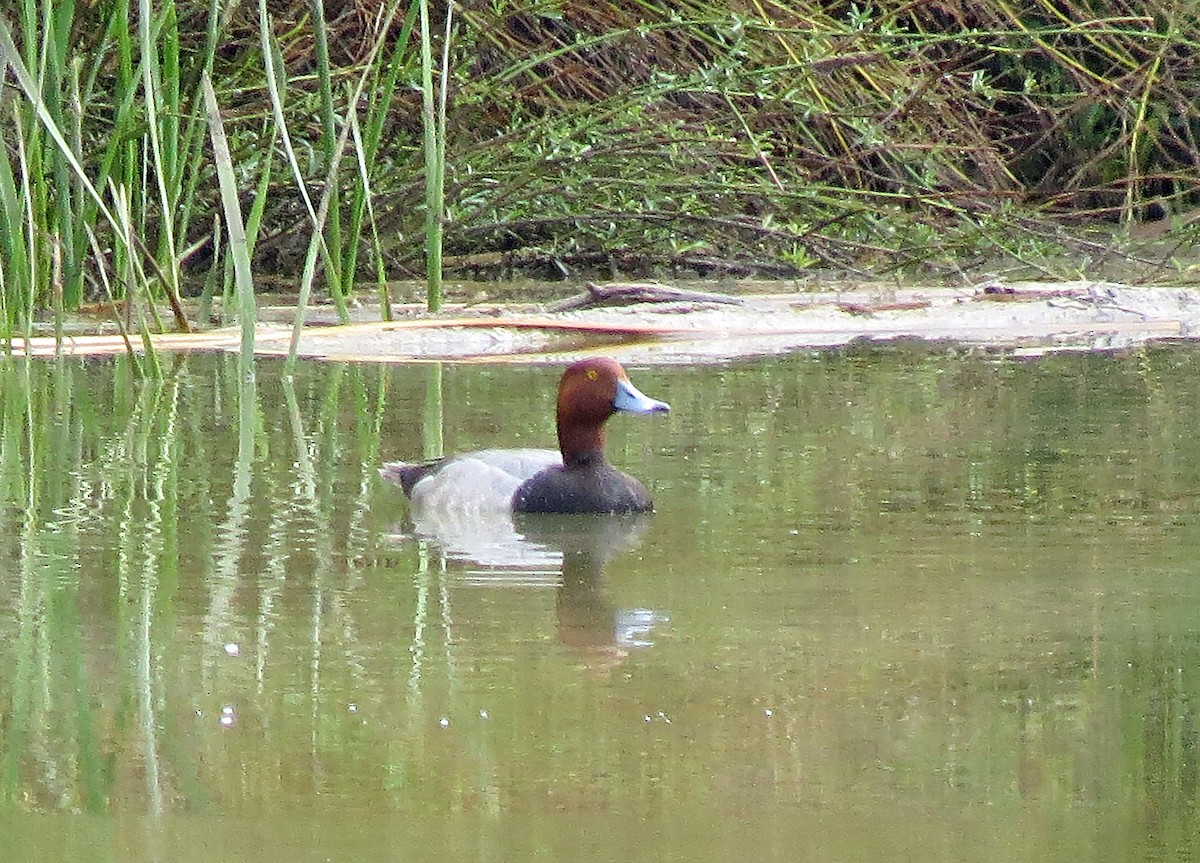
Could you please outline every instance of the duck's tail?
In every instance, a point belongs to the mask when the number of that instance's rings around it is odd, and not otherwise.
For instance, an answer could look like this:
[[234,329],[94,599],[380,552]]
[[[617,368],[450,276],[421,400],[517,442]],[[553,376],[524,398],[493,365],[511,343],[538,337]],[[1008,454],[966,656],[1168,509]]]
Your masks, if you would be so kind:
[[406,496],[411,496],[413,487],[422,479],[439,468],[445,462],[444,457],[430,461],[417,463],[399,462],[384,463],[379,469],[380,476],[387,481],[400,485]]

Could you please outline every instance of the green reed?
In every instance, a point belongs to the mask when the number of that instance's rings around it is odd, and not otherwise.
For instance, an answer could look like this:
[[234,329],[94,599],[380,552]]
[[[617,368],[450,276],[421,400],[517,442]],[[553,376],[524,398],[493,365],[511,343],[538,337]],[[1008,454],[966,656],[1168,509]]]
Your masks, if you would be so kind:
[[[443,61],[440,94],[434,83],[433,39],[428,0],[418,0],[421,32],[421,71],[423,150],[425,186],[425,252],[429,310],[437,312],[442,304],[442,261],[444,237],[445,182],[445,95],[447,88],[447,62]],[[447,5],[444,57],[448,57],[453,5]]]
[[[10,148],[0,171],[0,259],[4,274],[0,292],[3,339],[28,332],[36,309],[53,308],[59,317],[91,298],[109,301],[117,318],[116,304],[169,302],[178,329],[190,326],[180,296],[198,290],[187,262],[206,250],[217,258],[231,251],[222,241],[221,204],[208,183],[215,165],[207,145],[202,79],[210,78],[219,104],[230,110],[254,84],[255,72],[244,64],[232,66],[218,54],[228,42],[233,24],[231,11],[215,0],[206,4],[120,0],[102,5],[23,0],[15,20],[0,16],[5,75],[17,79],[21,95],[0,118],[0,132]],[[327,219],[313,228],[321,238],[325,286],[345,319],[350,280],[343,286],[340,272],[357,264],[357,241],[344,240],[343,211],[352,212],[356,231],[366,210],[366,175],[350,209],[342,204],[340,187],[353,188],[338,171],[338,131],[351,125],[346,110],[357,105],[337,84],[346,71],[330,65],[322,3],[314,1],[311,20],[317,48],[316,89],[322,131],[320,141],[330,198]],[[239,176],[263,177],[252,208],[277,231],[278,203],[288,190],[269,185],[272,137],[283,136],[311,97],[293,87],[287,70],[270,62],[280,56],[271,18],[263,8],[259,83],[279,83],[287,103],[269,126],[238,122],[230,131],[232,161]],[[388,63],[368,61],[357,73],[393,88],[411,27],[412,15],[402,38],[391,51],[372,50]],[[374,93],[368,127],[371,146],[378,146],[389,103]],[[379,47],[390,43],[397,1],[374,37]],[[305,193],[307,170],[292,153],[294,190]],[[220,283],[227,284],[236,267],[227,266]]]
[[[0,701],[13,724],[0,737],[0,803],[56,811],[105,811],[115,803],[135,801],[137,811],[155,812],[211,797],[185,738],[196,711],[179,711],[169,695],[183,664],[194,663],[182,675],[209,674],[240,621],[236,597],[251,589],[267,617],[274,601],[312,600],[312,633],[319,636],[331,611],[316,594],[298,593],[311,574],[341,579],[347,560],[363,558],[373,540],[367,527],[386,402],[383,370],[348,367],[306,381],[303,389],[271,370],[272,398],[264,398],[241,377],[237,357],[177,359],[159,379],[139,380],[129,357],[100,364],[0,358],[0,555],[12,561],[10,586],[0,623],[11,673],[0,678]],[[316,539],[317,560],[295,547],[297,526]],[[270,626],[259,633],[263,658],[273,655]],[[195,627],[195,637],[181,641],[170,634],[180,626]],[[358,525],[349,536],[329,527],[342,521]],[[254,538],[263,525],[271,526],[264,541]],[[290,427],[291,437],[267,432]]]
[[[438,22],[424,0],[389,0],[369,19],[333,15],[322,0],[266,0],[233,6],[216,0],[116,0],[100,3],[18,0],[0,16],[5,79],[17,86],[0,114],[0,338],[30,333],[38,310],[63,315],[90,300],[103,303],[134,332],[190,326],[184,296],[234,301],[235,267],[208,133],[202,83],[207,74],[223,117],[236,190],[248,203],[246,250],[255,276],[269,271],[302,296],[322,291],[347,321],[356,280],[373,280],[382,318],[389,315],[388,280],[423,270],[431,310],[442,302],[440,281],[451,257],[486,253],[572,275],[657,262],[686,272],[732,264],[771,273],[887,271],[926,267],[961,274],[997,261],[1012,269],[1080,273],[1111,259],[1138,221],[1178,215],[1182,241],[1200,197],[1194,176],[1200,135],[1200,86],[1188,60],[1200,45],[1200,26],[1176,3],[978,4],[954,18],[899,0],[850,7],[766,2],[743,8],[694,1],[666,11],[652,3],[557,4],[554,15],[494,5],[456,7]],[[1075,227],[1080,222],[1109,227],[1098,239]]]
[[[365,221],[369,220],[381,320],[391,320],[391,306],[378,227],[372,205],[372,172],[379,153],[392,102],[391,94],[396,91],[400,76],[409,61],[408,46],[417,16],[418,4],[410,2],[399,33],[390,51],[383,55],[366,90],[369,100],[362,131],[355,136],[358,174],[353,189],[348,233],[351,238],[360,236]],[[346,244],[342,272],[356,273],[360,244],[352,242]]]

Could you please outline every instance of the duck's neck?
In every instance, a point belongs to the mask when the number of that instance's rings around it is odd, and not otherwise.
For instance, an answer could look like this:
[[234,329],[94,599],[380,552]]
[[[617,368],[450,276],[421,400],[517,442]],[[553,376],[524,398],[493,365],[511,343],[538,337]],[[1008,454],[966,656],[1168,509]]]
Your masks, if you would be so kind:
[[584,467],[594,463],[604,461],[604,434],[603,425],[581,426],[576,424],[564,425],[560,424],[558,428],[558,437],[559,447],[565,467]]

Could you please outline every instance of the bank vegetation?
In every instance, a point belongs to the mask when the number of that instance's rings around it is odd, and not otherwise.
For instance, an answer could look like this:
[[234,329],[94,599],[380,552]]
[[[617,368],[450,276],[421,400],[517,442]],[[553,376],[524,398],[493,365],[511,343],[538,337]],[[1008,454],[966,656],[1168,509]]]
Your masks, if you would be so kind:
[[26,331],[40,311],[125,302],[143,309],[148,328],[188,317],[177,298],[198,297],[203,311],[238,308],[234,260],[240,255],[256,290],[315,291],[342,310],[356,297],[387,308],[396,280],[424,279],[435,306],[441,273],[476,277],[719,276],[909,278],[960,281],[1003,275],[1079,277],[1117,271],[1130,280],[1188,279],[1200,170],[1200,19],[1191,3],[1081,0],[883,0],[873,3],[621,0],[436,3],[402,0],[9,0],[0,6],[4,85],[0,111],[0,334]]

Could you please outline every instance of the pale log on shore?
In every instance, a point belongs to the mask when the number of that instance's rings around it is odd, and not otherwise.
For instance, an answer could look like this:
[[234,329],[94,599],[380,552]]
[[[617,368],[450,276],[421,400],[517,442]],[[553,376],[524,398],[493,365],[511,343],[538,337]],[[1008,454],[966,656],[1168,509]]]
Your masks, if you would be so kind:
[[687,302],[708,302],[735,305],[743,305],[743,300],[729,295],[674,288],[654,283],[614,283],[602,285],[586,283],[586,292],[548,305],[546,310],[554,313],[606,306],[616,306],[643,303]]

